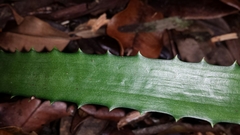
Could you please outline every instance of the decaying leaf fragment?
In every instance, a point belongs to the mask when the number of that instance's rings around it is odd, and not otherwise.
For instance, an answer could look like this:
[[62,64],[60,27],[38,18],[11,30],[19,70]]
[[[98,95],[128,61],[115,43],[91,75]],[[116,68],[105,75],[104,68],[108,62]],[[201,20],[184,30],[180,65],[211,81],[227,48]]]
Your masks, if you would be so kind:
[[100,36],[105,35],[105,29],[100,29],[102,26],[107,25],[109,21],[106,17],[106,14],[105,13],[103,14],[97,19],[90,19],[87,23],[81,24],[75,28],[76,29],[72,32],[67,33],[70,34],[74,34],[80,37],[85,38],[92,38]]
[[95,32],[102,26],[107,24],[109,21],[106,17],[106,14],[105,13],[103,14],[97,19],[92,19],[88,21],[87,25],[90,26],[91,26],[92,31]]
[[33,16],[28,16],[24,18],[20,16],[20,15],[11,8],[12,11],[18,26],[14,28],[9,31],[0,33],[0,48],[7,51],[14,52],[17,50],[21,51],[23,50],[28,51],[32,48],[34,48],[38,52],[43,50],[44,49],[48,49],[46,50],[51,51],[54,47],[59,48],[57,49],[61,51],[64,49],[71,39],[68,35],[68,34],[56,29],[52,27],[47,23]]
[[43,125],[50,122],[54,120],[56,120],[62,117],[71,115],[74,111],[74,107],[70,106],[68,107],[66,103],[62,102],[56,102],[52,104],[51,105],[49,101],[41,102],[41,100],[37,99],[35,99],[31,100],[27,98],[17,101],[18,102],[2,103],[0,105],[0,116],[4,116],[5,117],[0,117],[0,127],[12,126],[16,126],[17,127],[22,128],[23,131],[29,132],[33,131],[37,131],[42,128]]
[[98,109],[95,106],[91,105],[85,105],[81,107],[81,111],[82,109],[85,113],[86,112],[91,115],[97,118],[110,120],[117,121],[118,121],[125,116],[125,112],[121,109],[113,109],[112,111],[108,111],[110,110],[106,107],[102,107]]
[[133,111],[129,113],[119,121],[117,125],[118,129],[120,129],[126,125],[134,121],[139,121],[143,119],[145,119],[143,118],[149,114],[146,113],[142,115],[141,114],[141,113],[137,111]]
[[158,32],[140,33],[125,33],[118,31],[118,27],[131,24],[141,23],[148,22],[161,19],[163,18],[163,15],[159,12],[157,12],[152,8],[141,1],[137,0],[131,0],[125,10],[117,14],[112,18],[108,24],[107,29],[107,34],[112,37],[116,39],[119,43],[121,47],[121,51],[120,54],[123,55],[134,55],[139,51],[140,51],[142,55],[151,58],[158,58],[162,48],[162,31]]

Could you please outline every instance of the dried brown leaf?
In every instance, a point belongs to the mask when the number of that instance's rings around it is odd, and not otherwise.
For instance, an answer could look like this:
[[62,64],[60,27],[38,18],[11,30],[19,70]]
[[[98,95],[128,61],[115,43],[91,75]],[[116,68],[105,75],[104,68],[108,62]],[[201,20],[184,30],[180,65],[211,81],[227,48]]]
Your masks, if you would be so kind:
[[72,114],[74,110],[73,106],[67,107],[66,103],[60,102],[55,102],[54,104],[50,104],[50,102],[46,101],[42,103],[39,99],[35,99],[31,100],[26,98],[15,102],[1,103],[0,106],[0,121],[1,121],[0,125],[1,127],[10,126],[16,126],[21,128],[26,132],[37,131],[41,129],[43,125],[60,118],[66,116],[68,116]]
[[107,25],[107,24],[109,21],[106,16],[106,13],[102,14],[98,19],[90,19],[87,24],[87,26],[90,26],[93,32],[95,32],[101,27],[105,25]]
[[78,135],[96,135],[101,134],[101,131],[106,127],[109,122],[106,120],[97,119],[91,116],[90,116],[86,118],[78,129],[77,129],[75,134]]
[[127,55],[135,55],[140,50],[141,54],[147,57],[152,58],[158,58],[160,54],[162,47],[162,31],[160,32],[137,33],[124,33],[119,31],[118,28],[121,26],[132,24],[148,22],[161,19],[163,18],[163,15],[159,12],[157,12],[152,8],[141,1],[139,0],[131,0],[125,10],[117,14],[112,18],[108,24],[107,29],[107,34],[112,37],[116,39],[119,43],[121,47],[121,51],[120,54],[122,55],[126,54]]
[[8,103],[1,103],[0,106],[0,115],[3,117],[0,117],[1,119],[0,127],[9,126],[15,126],[20,127],[24,124],[27,119],[35,110],[41,103],[41,101],[37,99],[32,100],[28,99],[24,99],[16,102]]
[[43,125],[44,125],[50,122],[66,116],[72,115],[72,112],[73,114],[75,108],[72,106],[68,107],[66,103],[62,102],[56,102],[52,104],[50,104],[50,101],[46,101],[42,103],[41,106],[38,107],[32,115],[32,117],[29,117],[27,121],[23,126],[23,129],[27,129],[29,131],[37,131],[41,129]]
[[79,111],[75,113],[72,120],[70,130],[71,133],[77,132],[76,131],[78,128],[82,123],[89,115],[87,113],[80,109],[77,110]]
[[98,109],[97,110],[96,106],[92,105],[85,105],[81,107],[81,111],[82,110],[90,115],[91,115],[97,118],[111,120],[115,121],[119,121],[121,118],[125,116],[125,113],[123,109],[114,109],[110,111],[109,110],[107,107],[101,107]]
[[91,38],[98,37],[104,35],[105,35],[105,28],[99,29],[103,26],[108,24],[107,23],[110,21],[106,18],[106,14],[105,13],[103,14],[98,18],[96,19],[90,19],[87,23],[81,24],[80,25],[76,27],[74,31],[69,33],[70,34],[74,34],[80,37],[85,38]]
[[188,62],[200,62],[203,58],[206,55],[203,53],[207,53],[209,52],[204,52],[204,50],[202,49],[211,50],[212,46],[207,42],[201,42],[201,43],[192,38],[187,38],[183,39],[179,39],[176,41],[180,57],[182,58],[180,59]]
[[33,48],[37,51],[41,51],[45,48],[49,51],[50,51],[55,47],[59,49],[61,51],[64,49],[71,39],[68,35],[68,34],[56,29],[52,27],[47,23],[33,16],[28,16],[24,18],[24,19],[20,16],[11,8],[14,13],[15,18],[19,25],[15,28],[14,28],[9,31],[0,33],[0,47],[5,50],[12,52],[16,50],[22,51],[23,50],[28,51],[32,48]]
[[147,116],[149,115],[146,113],[142,115],[141,116],[140,112],[136,111],[133,111],[131,112],[124,117],[118,122],[117,127],[119,129],[120,129],[126,125],[134,121],[138,121],[142,120]]
[[46,48],[49,52],[50,51],[55,47],[59,48],[57,49],[61,51],[62,51],[68,43],[70,41],[67,39],[61,38],[57,38],[39,37],[26,35],[15,33],[9,32],[5,32],[7,33],[0,33],[0,47],[4,50],[12,52],[15,52],[15,50],[23,51],[22,50],[28,51],[32,48],[34,48],[38,53]]

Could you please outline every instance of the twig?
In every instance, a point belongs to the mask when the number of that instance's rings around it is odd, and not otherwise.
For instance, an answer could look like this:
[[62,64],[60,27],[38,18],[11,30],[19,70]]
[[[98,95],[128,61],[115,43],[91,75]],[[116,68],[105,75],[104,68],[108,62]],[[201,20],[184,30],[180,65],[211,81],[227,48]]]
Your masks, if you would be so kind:
[[237,39],[239,38],[237,34],[238,33],[228,33],[230,34],[219,35],[221,36],[216,36],[212,38],[211,37],[211,42],[214,43],[228,40]]

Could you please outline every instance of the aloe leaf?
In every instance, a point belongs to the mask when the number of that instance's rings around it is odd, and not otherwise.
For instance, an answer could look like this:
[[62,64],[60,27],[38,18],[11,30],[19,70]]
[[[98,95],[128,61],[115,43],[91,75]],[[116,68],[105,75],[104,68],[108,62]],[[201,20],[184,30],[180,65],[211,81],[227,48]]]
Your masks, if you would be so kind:
[[189,63],[183,62],[176,58],[173,60],[167,60],[149,59],[140,55],[133,57],[118,57],[110,54],[100,55],[88,55],[81,52],[68,54],[59,52],[56,49],[51,52],[45,53],[39,53],[32,51],[28,53],[0,53],[0,92],[14,95],[29,96],[34,96],[38,98],[43,98],[52,101],[68,101],[73,102],[79,105],[88,104],[96,104],[108,106],[111,109],[118,107],[123,107],[135,109],[143,112],[156,111],[171,114],[177,119],[184,117],[192,117],[207,120],[213,124],[219,122],[227,122],[240,123],[240,82],[240,68],[237,64],[227,67],[210,65],[203,61],[200,63]]

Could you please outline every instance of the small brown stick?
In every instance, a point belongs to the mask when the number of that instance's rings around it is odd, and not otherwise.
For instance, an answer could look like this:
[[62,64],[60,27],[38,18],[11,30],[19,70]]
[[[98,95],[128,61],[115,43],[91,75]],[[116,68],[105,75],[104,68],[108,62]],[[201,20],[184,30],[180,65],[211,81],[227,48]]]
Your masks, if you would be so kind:
[[219,35],[221,36],[216,36],[212,38],[211,37],[211,42],[214,43],[228,40],[237,39],[239,38],[237,34],[238,33],[228,33],[230,34]]

